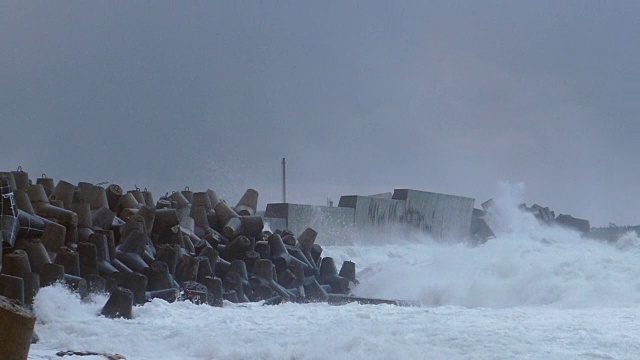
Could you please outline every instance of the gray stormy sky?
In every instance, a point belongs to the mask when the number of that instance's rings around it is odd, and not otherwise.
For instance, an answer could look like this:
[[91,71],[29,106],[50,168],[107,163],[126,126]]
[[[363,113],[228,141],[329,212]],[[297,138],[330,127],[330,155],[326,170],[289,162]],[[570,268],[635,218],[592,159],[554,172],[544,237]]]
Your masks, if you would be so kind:
[[193,190],[215,189],[232,203],[250,186],[261,192],[261,205],[280,200],[280,159],[288,158],[288,201],[321,204],[345,194],[371,194],[404,187],[476,197],[476,205],[494,195],[498,181],[525,182],[525,200],[591,220],[595,225],[640,223],[640,172],[636,163],[639,147],[640,1],[414,1],[132,2],[33,2],[0,0],[0,169],[12,170],[21,164],[34,177],[44,172],[58,180],[120,183],[124,188],[147,187],[156,194],[189,186]]

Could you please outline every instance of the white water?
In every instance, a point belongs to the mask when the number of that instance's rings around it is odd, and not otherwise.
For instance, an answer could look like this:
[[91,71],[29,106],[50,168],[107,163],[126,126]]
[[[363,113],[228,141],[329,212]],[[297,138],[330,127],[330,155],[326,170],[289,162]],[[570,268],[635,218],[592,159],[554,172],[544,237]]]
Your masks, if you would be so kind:
[[[221,308],[156,300],[134,310],[135,320],[112,320],[96,316],[107,298],[98,296],[93,302],[83,303],[73,295],[58,287],[42,289],[36,300],[37,329],[42,342],[32,347],[30,359],[51,359],[58,350],[84,350],[124,354],[129,359],[407,359],[415,358],[482,359],[534,358],[539,359],[635,359],[640,352],[640,243],[636,235],[629,235],[614,244],[582,239],[578,234],[563,229],[542,227],[530,216],[514,211],[520,192],[517,187],[508,189],[498,202],[504,206],[496,210],[496,230],[498,237],[479,247],[470,247],[463,244],[447,245],[424,239],[399,240],[387,235],[374,243],[390,242],[384,245],[325,246],[325,256],[333,256],[338,264],[347,258],[356,262],[361,283],[355,293],[364,296],[422,301],[426,306],[418,308],[350,305],[335,307],[324,304],[285,304],[273,307],[229,305]],[[71,357],[79,359],[100,359],[96,357]]]

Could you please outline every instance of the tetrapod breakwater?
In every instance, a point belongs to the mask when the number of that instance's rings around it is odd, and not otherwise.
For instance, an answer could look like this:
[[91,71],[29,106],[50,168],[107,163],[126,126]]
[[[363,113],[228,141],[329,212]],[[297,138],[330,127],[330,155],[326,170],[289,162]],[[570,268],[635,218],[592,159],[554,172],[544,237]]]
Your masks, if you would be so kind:
[[224,303],[261,302],[267,306],[287,302],[327,302],[338,305],[348,302],[406,304],[398,301],[356,298],[351,291],[356,283],[356,264],[350,261],[337,265],[331,257],[324,256],[322,246],[316,242],[317,232],[310,227],[297,234],[286,229],[271,231],[265,229],[264,218],[257,213],[259,193],[249,188],[235,206],[230,206],[215,190],[192,191],[188,189],[165,194],[156,200],[151,192],[137,188],[126,190],[115,184],[72,183],[43,176],[33,181],[25,170],[0,172],[2,257],[0,277],[0,332],[3,338],[0,349],[3,359],[27,359],[30,343],[38,340],[34,332],[35,318],[29,309],[39,288],[60,282],[85,298],[96,292],[109,294],[108,300],[97,316],[116,318],[132,318],[132,308],[158,297],[170,302],[185,301],[221,307]]

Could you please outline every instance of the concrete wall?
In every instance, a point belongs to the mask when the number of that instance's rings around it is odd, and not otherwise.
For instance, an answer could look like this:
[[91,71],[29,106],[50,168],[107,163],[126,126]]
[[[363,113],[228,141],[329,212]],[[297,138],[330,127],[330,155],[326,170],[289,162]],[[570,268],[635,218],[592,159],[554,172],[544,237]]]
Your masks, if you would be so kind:
[[265,229],[269,229],[272,231],[279,230],[283,230],[287,229],[287,219],[283,218],[264,217],[265,227]]
[[406,189],[395,189],[392,199],[373,196],[342,196],[338,207],[319,206],[283,203],[268,204],[264,216],[272,230],[287,228],[297,236],[309,226],[319,233],[318,241],[323,244],[337,244],[351,241],[355,230],[361,233],[368,230],[380,231],[395,227],[414,228],[429,234],[435,238],[460,241],[470,236],[473,208],[475,200],[471,198]]
[[356,230],[383,230],[389,228],[390,226],[397,225],[403,221],[406,210],[404,201],[387,198],[372,196],[363,196],[352,195],[341,197],[338,206],[348,208],[354,209],[354,225]]
[[265,217],[270,218],[278,218],[285,219],[287,228],[297,236],[301,234],[308,226],[319,232],[317,240],[320,244],[337,244],[349,241],[353,233],[354,225],[354,209],[341,207],[335,207],[280,203],[268,204],[265,213]]
[[393,199],[406,201],[406,207],[404,219],[407,224],[423,231],[429,233],[434,237],[440,239],[462,240],[470,235],[470,229],[473,209],[475,200],[471,198],[428,192],[406,189],[395,189]]
[[636,236],[640,236],[640,226],[610,226],[612,227],[591,228],[589,232],[585,234],[585,236],[592,239],[603,240],[607,241],[612,242],[618,241],[621,237],[630,232],[635,232]]

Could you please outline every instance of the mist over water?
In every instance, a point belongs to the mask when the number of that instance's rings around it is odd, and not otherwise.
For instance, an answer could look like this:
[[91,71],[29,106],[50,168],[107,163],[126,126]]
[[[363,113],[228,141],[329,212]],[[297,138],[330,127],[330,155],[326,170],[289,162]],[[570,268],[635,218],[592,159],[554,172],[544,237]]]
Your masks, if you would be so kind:
[[337,265],[348,258],[357,263],[360,284],[354,292],[359,296],[417,300],[428,306],[450,305],[497,308],[544,305],[565,308],[604,307],[626,307],[640,304],[640,241],[635,233],[629,233],[614,244],[582,238],[578,233],[564,228],[541,225],[533,216],[518,209],[524,188],[521,184],[502,186],[501,194],[495,200],[497,205],[493,210],[492,224],[497,237],[480,246],[472,246],[460,241],[440,242],[420,235],[398,236],[392,233],[382,234],[369,245],[370,237],[360,239],[357,246],[333,246],[325,248],[325,255],[335,257]]

